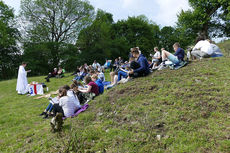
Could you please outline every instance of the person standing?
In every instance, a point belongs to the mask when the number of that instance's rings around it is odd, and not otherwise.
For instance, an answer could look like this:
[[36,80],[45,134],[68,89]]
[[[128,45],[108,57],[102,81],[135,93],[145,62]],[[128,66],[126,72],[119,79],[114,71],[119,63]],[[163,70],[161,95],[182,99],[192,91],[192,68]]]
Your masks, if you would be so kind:
[[17,90],[18,94],[26,94],[28,92],[27,89],[28,82],[27,79],[27,73],[30,72],[31,72],[31,70],[25,71],[25,67],[28,65],[24,62],[22,62],[22,66],[21,64],[18,71],[18,76],[17,81],[16,92]]

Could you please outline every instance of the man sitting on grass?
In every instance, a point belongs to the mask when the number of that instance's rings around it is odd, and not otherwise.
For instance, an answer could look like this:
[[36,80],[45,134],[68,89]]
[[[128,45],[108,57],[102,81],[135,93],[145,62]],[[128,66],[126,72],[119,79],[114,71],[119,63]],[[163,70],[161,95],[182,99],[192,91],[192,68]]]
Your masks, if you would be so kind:
[[158,70],[162,70],[162,69],[166,68],[166,64],[164,63],[168,60],[167,59],[172,62],[173,65],[179,65],[181,61],[184,61],[184,57],[185,53],[183,49],[179,47],[181,46],[180,45],[179,43],[175,43],[173,46],[175,53],[174,55],[169,52],[165,50],[162,50],[162,64]]
[[139,64],[138,68],[132,67],[130,68],[134,69],[128,72],[130,77],[135,77],[133,78],[139,77],[146,76],[150,73],[149,69],[149,65],[147,60],[145,56],[139,52],[138,48],[132,48],[131,52],[133,56],[133,57],[137,59],[137,63]]

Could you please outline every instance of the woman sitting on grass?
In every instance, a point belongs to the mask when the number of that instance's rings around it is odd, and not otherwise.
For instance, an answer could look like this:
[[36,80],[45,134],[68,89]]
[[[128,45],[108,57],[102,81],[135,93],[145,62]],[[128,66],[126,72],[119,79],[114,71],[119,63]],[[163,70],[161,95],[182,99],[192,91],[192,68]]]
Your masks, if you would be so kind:
[[62,113],[64,117],[69,117],[73,116],[75,112],[79,107],[71,98],[72,97],[67,96],[67,89],[66,91],[65,87],[61,87],[60,89],[59,87],[59,104],[54,104],[53,110],[54,114],[55,117],[57,113]]
[[110,74],[111,80],[111,84],[106,87],[106,89],[109,89],[117,85],[118,81],[118,73],[116,70],[115,72],[111,72]]
[[86,76],[84,80],[84,81],[87,85],[89,87],[85,88],[82,88],[77,90],[81,93],[78,94],[78,96],[81,104],[87,103],[86,102],[91,100],[95,97],[99,95],[99,89],[98,85],[94,82],[92,80],[90,76]]
[[98,85],[99,89],[99,94],[103,94],[104,90],[104,86],[101,79],[98,79],[98,78],[97,74],[93,74],[91,77],[92,81],[93,81]]

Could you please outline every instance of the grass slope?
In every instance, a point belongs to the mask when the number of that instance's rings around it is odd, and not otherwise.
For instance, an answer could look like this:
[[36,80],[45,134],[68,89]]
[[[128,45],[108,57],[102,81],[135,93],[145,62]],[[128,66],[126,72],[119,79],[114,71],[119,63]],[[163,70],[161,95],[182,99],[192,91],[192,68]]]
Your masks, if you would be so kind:
[[[175,71],[170,70],[158,71],[145,78],[138,78],[124,85],[120,85],[108,91],[103,95],[98,97],[90,103],[89,109],[75,118],[66,120],[64,126],[63,132],[56,134],[50,133],[49,120],[44,120],[38,116],[48,104],[47,100],[43,99],[39,100],[35,100],[31,97],[21,96],[17,95],[15,90],[16,80],[2,81],[0,84],[0,152],[230,152],[230,112],[229,108],[230,104],[229,100],[230,68],[229,58],[224,58],[206,59],[202,61],[194,62],[179,70]],[[62,79],[53,79],[48,84],[50,91],[54,91],[60,86],[66,84],[70,84],[72,77],[66,77]],[[226,54],[229,50],[229,40],[220,45]],[[29,79],[29,82],[34,81],[43,82],[45,77],[34,77]],[[160,135],[160,140],[157,139],[157,135]]]

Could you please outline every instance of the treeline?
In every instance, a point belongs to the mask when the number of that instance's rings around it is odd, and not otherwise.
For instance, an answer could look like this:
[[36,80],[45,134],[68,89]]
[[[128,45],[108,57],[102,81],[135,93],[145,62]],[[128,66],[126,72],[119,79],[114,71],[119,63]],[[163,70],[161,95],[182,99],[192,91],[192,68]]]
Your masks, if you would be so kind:
[[168,26],[166,27],[161,27],[143,15],[135,17],[130,17],[126,20],[120,20],[114,23],[113,15],[102,10],[95,11],[94,7],[87,1],[77,0],[22,0],[21,5],[20,14],[16,17],[12,9],[0,0],[0,48],[1,52],[0,59],[0,80],[4,79],[8,79],[16,76],[18,67],[20,62],[24,61],[28,62],[28,68],[33,70],[31,75],[41,75],[46,74],[55,67],[61,66],[68,71],[74,71],[78,65],[85,63],[91,64],[95,59],[102,64],[106,58],[113,59],[120,56],[126,59],[129,53],[131,47],[139,46],[143,54],[147,55],[152,52],[155,46],[163,47],[172,52],[172,44],[179,41],[183,48],[195,43],[195,40],[198,35],[202,35],[206,37],[230,37],[230,2],[227,0],[188,0],[192,10],[185,11],[183,9],[178,15],[178,20],[175,27]]

